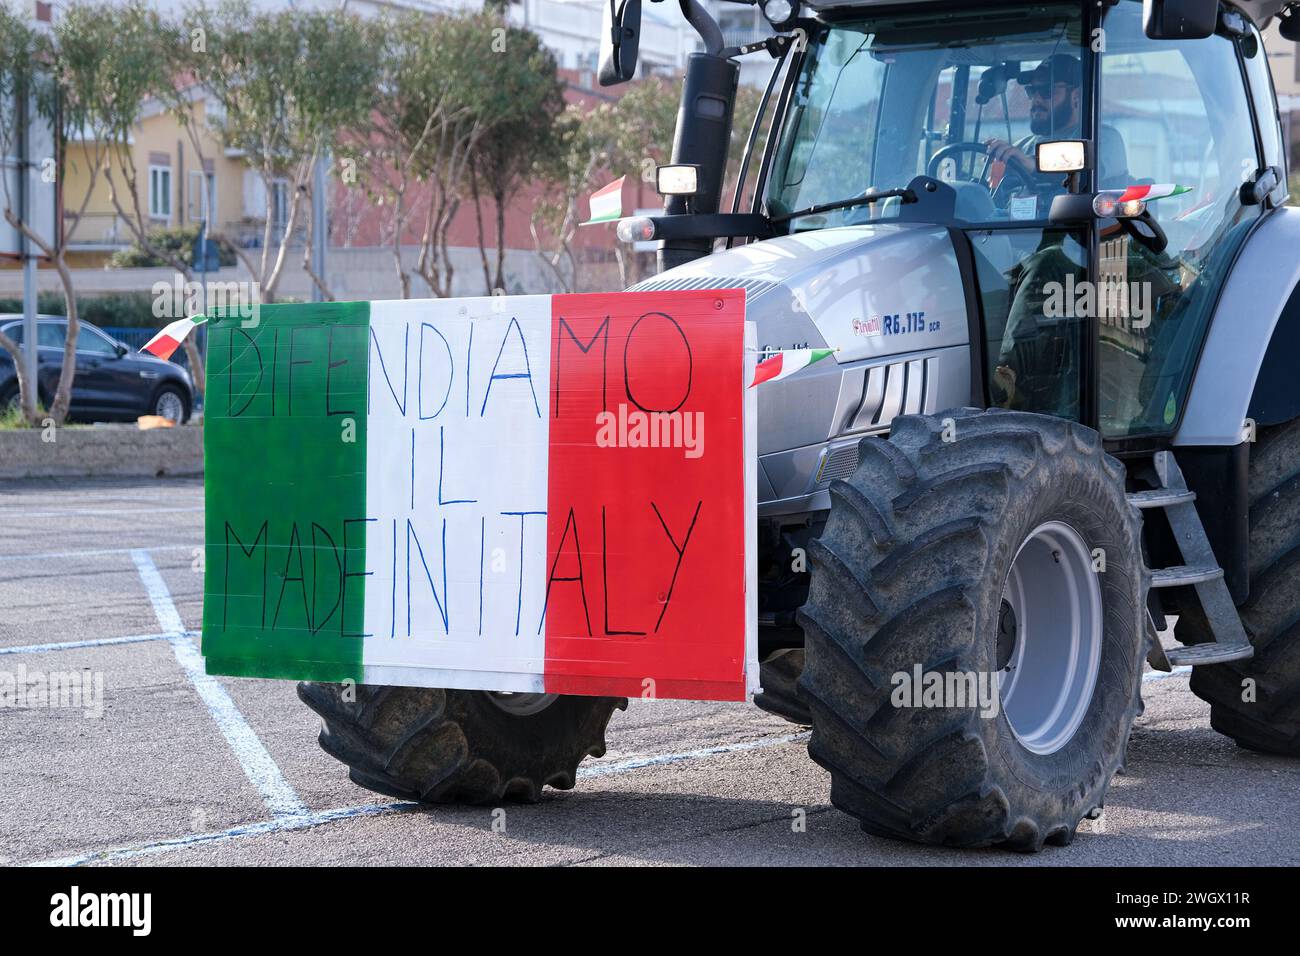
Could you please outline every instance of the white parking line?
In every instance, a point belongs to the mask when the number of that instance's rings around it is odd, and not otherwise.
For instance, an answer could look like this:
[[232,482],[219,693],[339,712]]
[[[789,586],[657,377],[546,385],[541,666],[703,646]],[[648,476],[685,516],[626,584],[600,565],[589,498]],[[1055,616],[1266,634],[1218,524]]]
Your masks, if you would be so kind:
[[[417,803],[400,801],[390,803],[365,805],[312,812],[233,827],[226,830],[184,836],[131,847],[116,848],[31,863],[27,866],[80,866],[92,863],[108,863],[165,853],[194,846],[226,842],[242,838],[281,832],[307,829],[342,820],[410,811],[422,807]],[[723,754],[770,748],[808,739],[809,732],[688,751],[628,759],[605,765],[579,768],[577,776],[581,778],[598,777],[629,772],[652,766],[658,766]]]
[[29,561],[74,558],[128,554],[136,551],[153,552],[173,550],[194,550],[202,545],[180,544],[134,548],[93,549],[77,551],[33,553],[17,555],[0,555],[0,561]]
[[202,656],[192,640],[186,636],[180,615],[161,576],[149,555],[141,550],[132,550],[132,557],[161,628],[167,633],[177,661],[190,679],[231,748],[248,778],[259,791],[272,815],[278,818],[304,815],[308,810],[283,776],[278,766],[238,709],[223,686],[214,678],[206,674]]
[[113,849],[31,863],[33,867],[81,866],[91,863],[111,863],[123,860],[161,854],[192,846],[224,842],[238,838],[305,829],[340,820],[381,815],[418,808],[419,804],[403,802],[333,809],[278,818],[273,820],[238,826],[222,831],[190,835],[138,846]]
[[202,512],[206,509],[202,506],[196,507],[149,508],[127,509],[77,509],[53,510],[34,512],[21,509],[0,509],[0,518],[6,519],[75,516],[145,515],[172,513],[187,513]]
[[809,731],[776,738],[770,738],[724,745],[689,751],[628,759],[614,763],[579,768],[576,776],[581,779],[621,773],[653,766],[661,766],[716,755],[748,751],[808,740],[812,736]]
[[[147,642],[173,639],[173,634],[149,634],[85,640],[5,647],[0,647],[0,655],[27,653],[38,653],[115,645]],[[185,631],[183,636],[192,637],[199,633],[194,631]]]

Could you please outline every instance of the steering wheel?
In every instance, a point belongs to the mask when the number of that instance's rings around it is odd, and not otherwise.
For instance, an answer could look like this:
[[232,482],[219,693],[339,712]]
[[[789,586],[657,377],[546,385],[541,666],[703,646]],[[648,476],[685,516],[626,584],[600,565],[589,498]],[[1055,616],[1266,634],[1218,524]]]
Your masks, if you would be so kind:
[[[987,159],[989,150],[985,144],[969,141],[951,143],[937,150],[927,163],[927,175],[934,179],[939,179],[940,167],[945,160],[954,158],[964,153],[978,153]],[[1032,189],[1034,184],[1019,166],[1008,162],[1005,166],[1005,176],[1013,176],[1017,182],[1013,184],[1019,187]],[[986,162],[978,176],[972,175],[963,177],[968,181],[983,185],[985,176],[991,167],[991,162]],[[960,170],[960,164],[953,164]]]
[[[1135,240],[1141,243],[1158,256],[1165,251],[1169,244],[1168,235],[1160,224],[1154,219],[1149,210],[1145,210],[1141,216],[1134,218],[1123,218],[1118,220],[1123,229]],[[1145,228],[1139,230],[1138,224]]]

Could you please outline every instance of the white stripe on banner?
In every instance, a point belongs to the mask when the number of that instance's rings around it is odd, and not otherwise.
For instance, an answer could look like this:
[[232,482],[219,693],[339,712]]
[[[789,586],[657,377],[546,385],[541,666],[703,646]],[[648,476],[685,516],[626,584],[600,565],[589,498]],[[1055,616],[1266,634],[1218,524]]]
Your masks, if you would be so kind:
[[440,669],[461,671],[444,679],[453,686],[540,693],[545,659],[545,635],[541,624],[546,582],[548,457],[552,310],[550,295],[467,299],[372,303],[367,430],[367,534],[364,662],[366,683],[438,685]]

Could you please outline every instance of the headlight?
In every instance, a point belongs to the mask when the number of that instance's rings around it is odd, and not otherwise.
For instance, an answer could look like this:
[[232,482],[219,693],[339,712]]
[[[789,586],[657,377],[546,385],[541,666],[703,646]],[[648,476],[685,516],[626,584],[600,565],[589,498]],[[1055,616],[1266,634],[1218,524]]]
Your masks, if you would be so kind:
[[648,241],[655,239],[655,226],[652,219],[645,217],[628,217],[620,220],[616,227],[616,235],[619,240],[625,243]]
[[694,196],[698,191],[698,165],[661,165],[656,167],[656,192],[662,196]]
[[1093,200],[1093,210],[1099,218],[1104,219],[1137,218],[1145,212],[1146,206],[1145,202],[1141,200],[1133,200],[1123,201],[1123,192],[1110,191],[1098,193]]
[[791,27],[798,16],[798,0],[766,0],[762,6],[762,12],[773,28],[778,32],[783,32]]

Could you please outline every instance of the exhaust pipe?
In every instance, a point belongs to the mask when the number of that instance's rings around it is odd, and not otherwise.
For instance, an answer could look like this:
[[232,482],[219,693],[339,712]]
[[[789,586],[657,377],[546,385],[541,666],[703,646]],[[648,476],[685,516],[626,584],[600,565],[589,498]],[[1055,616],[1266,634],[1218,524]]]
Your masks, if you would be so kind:
[[[719,211],[729,148],[740,69],[738,63],[723,56],[723,37],[717,23],[696,0],[680,0],[682,12],[704,42],[705,52],[692,54],[688,57],[671,158],[672,164],[698,165],[698,188],[695,196],[667,196],[664,208],[666,215],[714,214]],[[666,239],[658,253],[658,268],[662,271],[711,254],[713,238]]]

